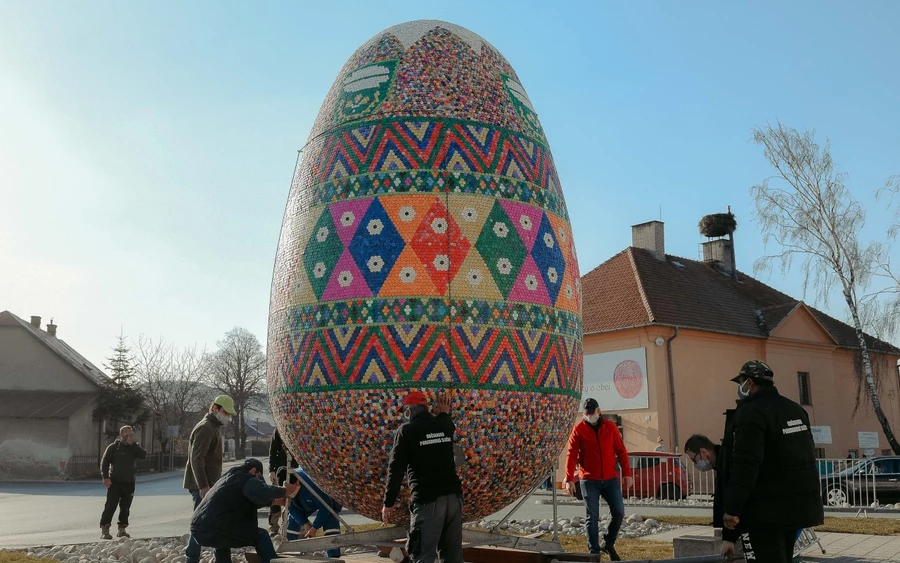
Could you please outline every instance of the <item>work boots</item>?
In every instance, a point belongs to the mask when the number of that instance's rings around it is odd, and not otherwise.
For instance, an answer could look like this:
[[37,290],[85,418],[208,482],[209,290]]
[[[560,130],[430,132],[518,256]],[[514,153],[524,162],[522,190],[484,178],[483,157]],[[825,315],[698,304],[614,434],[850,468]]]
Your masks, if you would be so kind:
[[111,535],[110,534],[110,525],[102,525],[101,528],[101,539],[108,540],[109,540],[113,539]]
[[126,528],[125,526],[119,526],[118,529],[117,537],[122,538],[122,537],[126,538],[130,538],[131,536],[127,533]]

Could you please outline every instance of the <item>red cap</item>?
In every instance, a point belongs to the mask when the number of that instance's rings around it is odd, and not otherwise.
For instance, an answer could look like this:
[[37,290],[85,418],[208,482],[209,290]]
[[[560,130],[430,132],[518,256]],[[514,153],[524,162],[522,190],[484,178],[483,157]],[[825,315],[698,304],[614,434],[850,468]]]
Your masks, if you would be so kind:
[[406,395],[401,404],[397,407],[397,411],[402,410],[404,406],[409,405],[422,405],[427,406],[428,402],[425,393],[418,391],[412,391]]

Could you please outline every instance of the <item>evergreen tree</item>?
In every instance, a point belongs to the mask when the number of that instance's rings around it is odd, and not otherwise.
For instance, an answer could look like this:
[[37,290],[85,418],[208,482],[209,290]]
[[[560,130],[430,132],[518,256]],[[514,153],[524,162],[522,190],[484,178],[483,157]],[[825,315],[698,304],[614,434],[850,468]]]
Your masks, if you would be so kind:
[[113,350],[113,355],[104,366],[109,373],[110,379],[104,386],[94,414],[95,419],[107,422],[106,435],[111,438],[117,436],[119,427],[123,425],[141,426],[148,420],[150,414],[145,405],[145,401],[141,389],[133,384],[136,373],[130,349],[127,345],[125,337],[121,334],[117,338],[117,343]]

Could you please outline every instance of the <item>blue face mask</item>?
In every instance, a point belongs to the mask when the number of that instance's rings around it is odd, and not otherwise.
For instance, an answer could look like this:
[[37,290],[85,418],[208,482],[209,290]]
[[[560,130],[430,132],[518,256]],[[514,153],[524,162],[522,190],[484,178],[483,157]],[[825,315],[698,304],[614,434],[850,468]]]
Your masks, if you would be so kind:
[[713,466],[711,460],[705,459],[697,460],[696,467],[700,472],[707,472],[713,469]]

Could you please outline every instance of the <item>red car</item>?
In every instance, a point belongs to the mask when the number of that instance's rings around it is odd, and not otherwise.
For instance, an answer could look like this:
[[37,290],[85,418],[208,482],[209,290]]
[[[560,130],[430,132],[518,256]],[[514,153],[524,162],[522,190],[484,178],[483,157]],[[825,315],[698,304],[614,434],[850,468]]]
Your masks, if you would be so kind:
[[622,491],[625,498],[632,496],[640,498],[648,498],[652,497],[669,500],[678,500],[686,498],[691,492],[691,486],[688,476],[688,472],[681,462],[680,455],[672,453],[654,452],[629,452],[629,461],[633,472],[634,482],[634,488],[630,491]]

